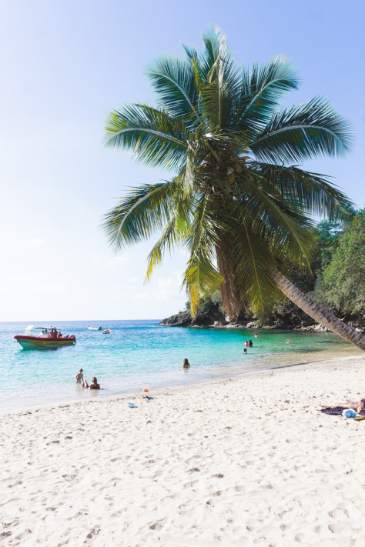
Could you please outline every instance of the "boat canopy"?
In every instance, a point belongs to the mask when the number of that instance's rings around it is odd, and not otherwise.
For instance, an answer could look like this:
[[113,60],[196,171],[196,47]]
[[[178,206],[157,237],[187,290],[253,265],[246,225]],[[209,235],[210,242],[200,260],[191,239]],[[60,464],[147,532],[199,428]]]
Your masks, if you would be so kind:
[[56,328],[57,327],[52,326],[44,327],[36,327],[33,325],[29,325],[25,330],[25,334],[31,334],[31,331],[34,330],[52,330]]

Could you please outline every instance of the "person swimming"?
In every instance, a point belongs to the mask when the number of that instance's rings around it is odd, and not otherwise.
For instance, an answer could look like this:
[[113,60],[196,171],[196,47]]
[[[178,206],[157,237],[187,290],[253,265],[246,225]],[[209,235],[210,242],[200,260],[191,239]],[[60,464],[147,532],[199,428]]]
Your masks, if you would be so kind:
[[248,345],[248,347],[253,347],[253,343],[252,340],[249,340]]
[[79,373],[76,376],[76,383],[80,383],[79,384],[83,383],[83,369],[80,369]]
[[191,365],[190,364],[187,358],[185,358],[183,362],[183,368],[190,368]]
[[246,354],[247,354],[247,348],[244,348],[244,349],[243,353]]

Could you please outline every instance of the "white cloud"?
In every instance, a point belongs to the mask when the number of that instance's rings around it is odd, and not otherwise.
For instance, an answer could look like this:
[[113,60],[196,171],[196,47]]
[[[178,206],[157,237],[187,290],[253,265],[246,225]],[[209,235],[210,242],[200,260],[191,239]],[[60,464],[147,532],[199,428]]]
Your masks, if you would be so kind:
[[157,278],[157,289],[151,290],[150,291],[146,290],[140,293],[136,293],[133,297],[133,299],[140,300],[149,300],[160,301],[173,300],[180,296],[180,293],[182,277],[181,272],[175,271],[173,277],[165,278]]
[[129,261],[130,260],[126,257],[114,257],[107,262],[107,266],[112,268],[113,267],[117,265],[121,265]]
[[31,241],[31,245],[41,245],[45,243],[45,240],[44,239],[36,238]]
[[135,283],[134,282],[140,281],[139,280],[140,278],[138,277],[131,277],[130,279],[129,277],[127,281]]

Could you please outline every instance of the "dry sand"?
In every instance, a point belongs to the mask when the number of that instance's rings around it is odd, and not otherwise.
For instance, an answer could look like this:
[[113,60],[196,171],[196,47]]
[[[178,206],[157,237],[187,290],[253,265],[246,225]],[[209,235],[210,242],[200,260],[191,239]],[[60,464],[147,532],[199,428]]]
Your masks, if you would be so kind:
[[98,400],[2,416],[0,431],[0,546],[117,546],[138,547],[161,546],[206,547],[259,546],[292,547],[298,544],[314,547],[365,545],[365,476],[364,471],[365,421],[357,422],[319,413],[319,402],[340,400],[348,397],[355,400],[365,396],[364,359],[358,358],[334,363],[292,368],[240,379],[179,389],[160,390],[152,402],[145,402],[135,409],[128,409],[126,398]]

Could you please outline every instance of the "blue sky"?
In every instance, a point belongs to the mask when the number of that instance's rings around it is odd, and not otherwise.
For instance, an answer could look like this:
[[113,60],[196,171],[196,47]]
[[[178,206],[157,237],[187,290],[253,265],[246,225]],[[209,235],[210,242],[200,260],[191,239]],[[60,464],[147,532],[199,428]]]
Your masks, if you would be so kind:
[[179,251],[159,269],[149,284],[143,285],[149,243],[142,244],[120,255],[113,255],[100,228],[101,217],[131,185],[160,181],[164,174],[148,170],[135,163],[129,154],[105,149],[102,144],[104,119],[107,111],[125,102],[154,101],[143,73],[147,64],[162,53],[182,53],[181,42],[201,46],[201,32],[212,23],[222,28],[238,61],[247,65],[256,59],[263,62],[278,54],[285,54],[294,61],[302,80],[301,89],[286,96],[285,105],[297,104],[318,95],[326,96],[340,113],[352,122],[355,136],[355,148],[348,158],[319,160],[305,164],[307,169],[333,176],[336,182],[359,207],[365,204],[365,192],[362,155],[365,147],[364,64],[364,2],[356,0],[347,3],[329,0],[240,2],[188,1],[178,3],[165,0],[132,2],[63,0],[2,2],[0,10],[0,171],[1,189],[0,212],[0,321],[162,318],[182,308],[186,299],[184,292],[180,292],[181,277],[186,257]]

